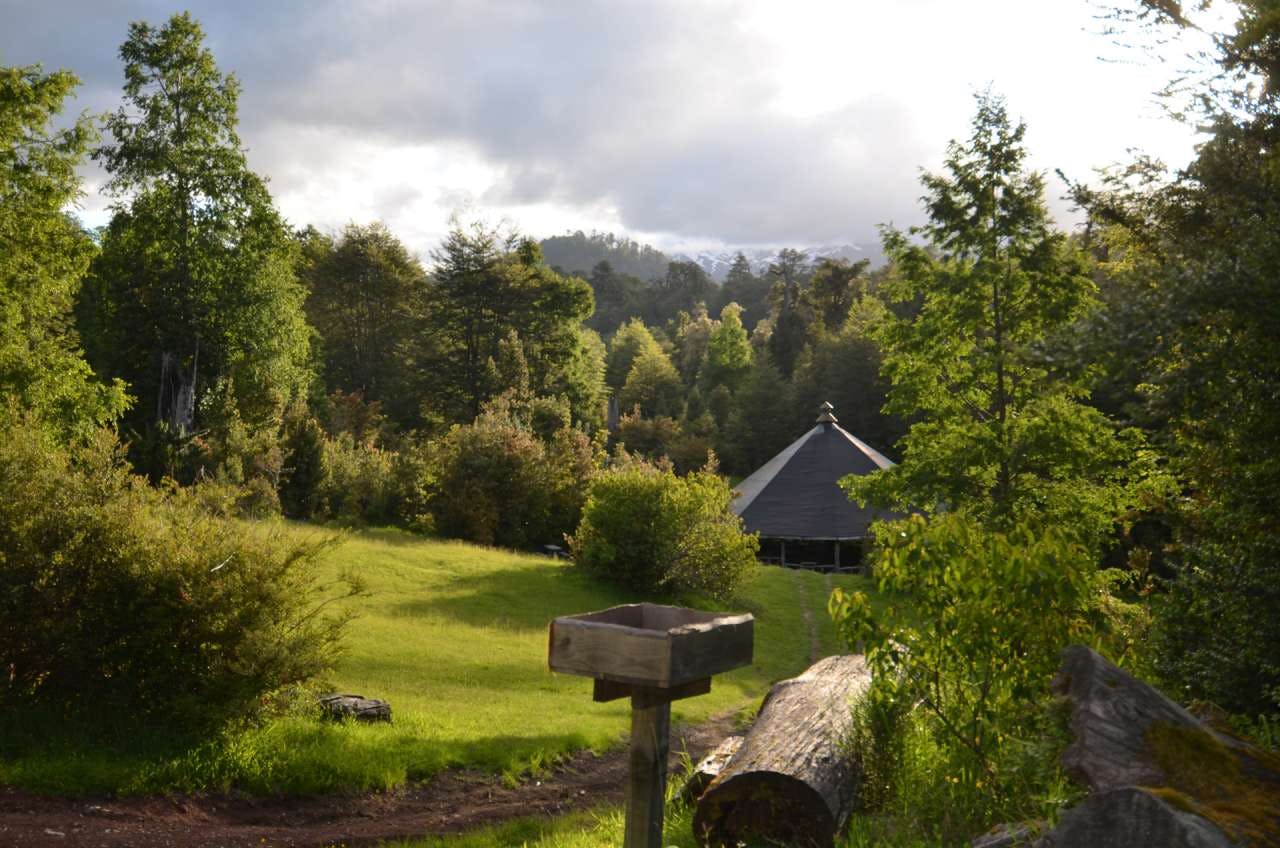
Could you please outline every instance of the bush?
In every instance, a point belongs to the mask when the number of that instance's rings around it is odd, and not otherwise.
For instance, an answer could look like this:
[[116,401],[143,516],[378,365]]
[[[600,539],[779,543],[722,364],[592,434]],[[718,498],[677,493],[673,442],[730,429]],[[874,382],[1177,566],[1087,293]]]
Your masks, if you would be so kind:
[[593,483],[578,530],[569,541],[576,562],[590,572],[640,593],[678,596],[697,593],[719,599],[728,598],[754,565],[758,542],[755,536],[743,533],[741,520],[728,509],[733,494],[727,482],[710,468],[680,478],[671,470],[632,460],[598,477]]
[[548,442],[541,440],[534,432],[506,414],[485,413],[472,425],[454,426],[432,451],[435,477],[429,507],[436,529],[443,534],[484,544],[518,548],[561,542],[578,521],[589,482],[596,469],[595,449],[589,439],[579,431],[565,428],[556,431]]
[[[1089,551],[1060,532],[1018,529],[1005,533],[984,530],[963,512],[884,523],[877,527],[878,552],[874,572],[880,592],[910,607],[909,615],[894,607],[878,617],[864,593],[833,592],[829,608],[842,637],[851,650],[864,650],[873,673],[873,688],[862,721],[866,734],[876,739],[878,727],[894,727],[895,711],[903,704],[918,704],[914,722],[929,732],[929,763],[903,771],[884,767],[896,751],[881,739],[869,770],[879,781],[876,799],[911,793],[910,808],[931,808],[937,830],[949,840],[968,836],[1002,819],[1042,816],[1062,791],[1056,757],[1066,740],[1047,705],[1049,683],[1063,648],[1073,641],[1091,641],[1106,614],[1124,614],[1105,602],[1110,574],[1097,572]],[[895,784],[886,792],[885,775]]]
[[0,583],[0,706],[52,708],[65,714],[151,716],[173,723],[204,725],[249,712],[269,692],[307,679],[327,668],[335,656],[344,618],[320,615],[326,600],[339,595],[316,580],[314,564],[326,541],[291,542],[275,531],[250,528],[208,514],[188,491],[155,489],[126,469],[113,436],[102,433],[89,445],[67,450],[50,441],[36,425],[10,417],[0,423]]
[[322,446],[322,474],[315,492],[314,518],[332,519],[351,524],[368,523],[385,523],[391,521],[394,490],[393,466],[394,454],[372,445],[359,443],[349,433],[343,432],[334,437],[325,439]]

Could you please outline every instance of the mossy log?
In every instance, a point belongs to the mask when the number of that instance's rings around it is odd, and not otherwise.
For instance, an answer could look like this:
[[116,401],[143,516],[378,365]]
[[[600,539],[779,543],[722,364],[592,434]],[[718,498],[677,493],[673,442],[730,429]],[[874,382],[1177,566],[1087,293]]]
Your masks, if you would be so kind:
[[700,798],[694,816],[694,832],[705,845],[728,846],[756,840],[792,846],[831,845],[834,835],[845,826],[857,796],[857,773],[846,746],[851,717],[850,703],[870,686],[870,673],[861,654],[822,659],[800,676],[774,685],[740,748]]

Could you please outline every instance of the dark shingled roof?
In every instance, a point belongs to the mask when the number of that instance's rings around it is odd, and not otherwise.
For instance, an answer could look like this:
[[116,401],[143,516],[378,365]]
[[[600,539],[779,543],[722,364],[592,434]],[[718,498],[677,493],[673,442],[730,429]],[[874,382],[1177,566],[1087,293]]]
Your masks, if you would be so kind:
[[890,460],[840,427],[831,413],[829,404],[825,404],[818,424],[739,484],[731,509],[742,517],[746,530],[768,538],[834,540],[860,539],[868,535],[868,526],[874,519],[901,517],[894,513],[864,508],[849,500],[837,481],[850,474],[865,474],[894,465]]

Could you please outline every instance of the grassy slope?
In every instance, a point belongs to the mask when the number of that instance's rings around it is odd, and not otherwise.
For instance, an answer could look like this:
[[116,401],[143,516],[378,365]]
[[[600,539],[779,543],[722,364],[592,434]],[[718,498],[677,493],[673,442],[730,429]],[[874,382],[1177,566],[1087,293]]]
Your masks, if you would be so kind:
[[[390,788],[458,764],[511,773],[547,765],[558,756],[580,748],[602,749],[619,742],[627,726],[627,703],[593,704],[588,679],[551,674],[546,667],[546,628],[550,618],[637,599],[592,582],[564,562],[455,543],[431,541],[387,529],[352,534],[323,561],[326,569],[352,568],[367,580],[371,595],[354,601],[359,615],[348,636],[349,650],[331,677],[336,688],[391,700],[396,721],[390,726],[333,725],[302,715],[284,717],[197,747],[176,747],[156,739],[86,745],[83,739],[33,747],[5,745],[0,781],[48,792],[187,790],[236,787],[256,792],[307,792]],[[828,580],[818,575],[761,568],[731,608],[756,614],[755,664],[716,679],[711,694],[675,704],[675,721],[696,721],[718,712],[754,706],[773,681],[796,673],[808,665],[811,637],[800,606],[807,603],[824,652],[836,650],[825,608]],[[860,578],[838,577],[834,585],[862,585]],[[285,532],[315,532],[304,527]]]

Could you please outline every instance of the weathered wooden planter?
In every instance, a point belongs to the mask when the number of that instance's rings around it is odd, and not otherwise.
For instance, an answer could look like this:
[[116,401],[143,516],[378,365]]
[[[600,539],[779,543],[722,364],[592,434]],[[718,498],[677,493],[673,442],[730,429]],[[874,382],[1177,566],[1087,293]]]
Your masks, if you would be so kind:
[[632,712],[625,848],[660,848],[669,740],[670,702],[710,692],[710,677],[751,663],[753,655],[753,618],[750,614],[728,615],[646,603],[620,606],[593,613],[557,618],[550,623],[548,664],[553,671],[595,678],[593,700],[608,701],[630,696]]

